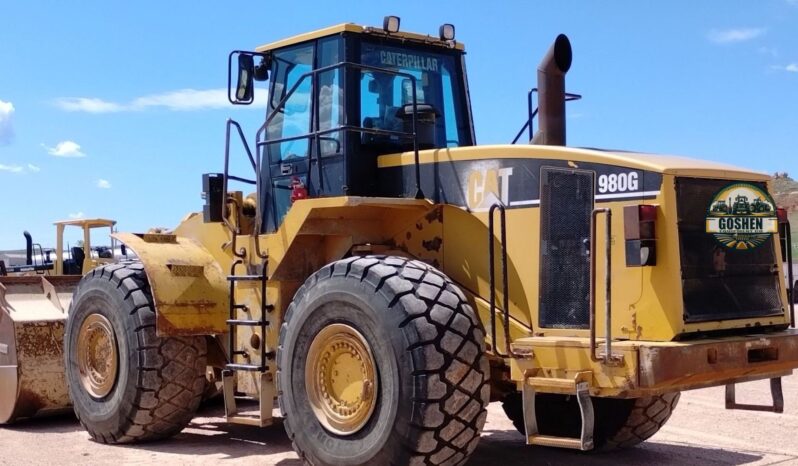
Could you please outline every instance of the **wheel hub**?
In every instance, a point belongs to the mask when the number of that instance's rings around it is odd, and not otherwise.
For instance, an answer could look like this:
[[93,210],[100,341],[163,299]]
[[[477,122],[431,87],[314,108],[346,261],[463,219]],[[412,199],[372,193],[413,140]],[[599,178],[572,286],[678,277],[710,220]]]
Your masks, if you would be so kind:
[[339,435],[351,435],[360,430],[367,422],[374,410],[377,390],[376,365],[370,348],[362,334],[349,325],[341,324],[331,324],[321,330],[316,336],[311,344],[306,365],[306,389],[311,406],[319,422],[328,430]]
[[84,389],[93,397],[97,399],[107,396],[115,385],[118,369],[118,357],[117,344],[114,331],[109,320],[104,316],[95,313],[88,316],[83,322],[79,330],[77,354],[77,360],[81,383]]

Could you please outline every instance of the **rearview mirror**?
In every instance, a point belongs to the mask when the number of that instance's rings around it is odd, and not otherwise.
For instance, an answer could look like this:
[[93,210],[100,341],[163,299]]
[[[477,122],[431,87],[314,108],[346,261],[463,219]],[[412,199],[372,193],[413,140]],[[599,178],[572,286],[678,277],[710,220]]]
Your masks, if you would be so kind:
[[248,103],[253,100],[254,74],[254,60],[252,56],[247,54],[240,54],[238,57],[238,80],[236,94],[236,100],[241,103]]
[[[228,61],[228,98],[229,102],[235,105],[248,105],[252,103],[254,99],[254,82],[264,80],[268,78],[268,57],[263,53],[235,50],[229,54]],[[233,83],[234,61],[237,65],[236,78],[236,84],[235,88],[232,87]],[[261,63],[257,68],[254,62],[255,56],[261,57]]]

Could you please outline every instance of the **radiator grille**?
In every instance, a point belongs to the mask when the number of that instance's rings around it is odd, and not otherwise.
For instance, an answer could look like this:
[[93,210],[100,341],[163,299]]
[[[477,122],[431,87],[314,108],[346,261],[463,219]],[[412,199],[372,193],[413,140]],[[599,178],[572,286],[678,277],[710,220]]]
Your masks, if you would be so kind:
[[541,277],[540,308],[540,326],[551,328],[589,328],[589,281],[590,273],[587,241],[590,235],[590,218],[593,205],[593,173],[568,170],[542,169],[541,212]]

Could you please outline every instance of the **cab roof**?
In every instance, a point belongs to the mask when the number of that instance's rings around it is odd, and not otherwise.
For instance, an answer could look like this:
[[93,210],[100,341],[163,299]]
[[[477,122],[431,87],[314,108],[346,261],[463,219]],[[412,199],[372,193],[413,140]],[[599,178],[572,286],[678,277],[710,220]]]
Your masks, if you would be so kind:
[[375,36],[393,38],[402,40],[439,46],[464,51],[464,46],[462,43],[453,41],[450,42],[442,40],[435,36],[421,34],[401,31],[394,33],[387,33],[382,28],[362,26],[352,23],[343,23],[336,25],[309,32],[259,46],[256,51],[262,53],[311,40],[338,34],[345,32],[367,34]]
[[78,219],[58,221],[54,222],[54,225],[75,226],[88,226],[89,228],[100,227],[111,227],[115,225],[117,221],[113,220],[100,218],[95,218],[91,219]]

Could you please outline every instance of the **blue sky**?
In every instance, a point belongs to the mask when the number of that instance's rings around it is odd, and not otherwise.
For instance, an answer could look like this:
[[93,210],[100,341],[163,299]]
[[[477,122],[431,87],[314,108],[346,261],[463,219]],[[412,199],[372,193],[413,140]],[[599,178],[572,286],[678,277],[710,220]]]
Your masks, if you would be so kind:
[[527,90],[535,85],[535,67],[558,32],[570,35],[575,59],[567,80],[568,91],[584,94],[584,100],[569,105],[569,144],[677,154],[731,163],[767,172],[786,171],[798,176],[798,0],[635,2],[631,1],[489,2],[438,1],[368,2],[281,2],[207,2],[185,1],[153,2],[17,2],[3,0],[0,23],[0,250],[23,247],[22,231],[28,229],[45,247],[54,244],[52,221],[76,216],[117,218],[121,231],[143,231],[153,226],[174,227],[186,213],[201,209],[201,173],[222,170],[225,118],[241,120],[250,138],[263,118],[262,107],[237,108],[225,103],[227,53],[233,49],[251,49],[260,44],[341,22],[380,25],[384,14],[401,15],[403,30],[435,34],[441,22],[456,24],[457,39],[466,43],[469,79],[478,143],[509,143],[524,120]]

